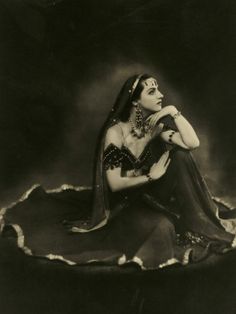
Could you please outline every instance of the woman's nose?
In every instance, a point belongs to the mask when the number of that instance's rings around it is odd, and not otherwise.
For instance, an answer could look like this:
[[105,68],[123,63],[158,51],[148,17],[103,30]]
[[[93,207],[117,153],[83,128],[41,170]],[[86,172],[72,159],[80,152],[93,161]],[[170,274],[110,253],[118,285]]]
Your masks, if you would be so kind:
[[159,91],[158,90],[157,97],[159,99],[164,97],[164,95]]

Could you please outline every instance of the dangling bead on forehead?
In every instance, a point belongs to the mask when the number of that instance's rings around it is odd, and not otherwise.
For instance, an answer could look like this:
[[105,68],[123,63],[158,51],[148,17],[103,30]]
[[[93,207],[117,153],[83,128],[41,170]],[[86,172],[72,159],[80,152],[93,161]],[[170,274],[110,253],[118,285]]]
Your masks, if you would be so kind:
[[157,83],[155,79],[148,79],[143,83],[147,86],[153,87],[157,86]]

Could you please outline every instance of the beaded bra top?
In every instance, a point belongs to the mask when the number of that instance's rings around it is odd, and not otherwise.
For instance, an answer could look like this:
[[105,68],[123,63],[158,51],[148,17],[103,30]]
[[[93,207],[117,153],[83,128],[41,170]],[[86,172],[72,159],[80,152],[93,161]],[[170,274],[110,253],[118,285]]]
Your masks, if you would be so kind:
[[122,170],[140,169],[143,168],[147,163],[147,162],[151,157],[151,152],[149,144],[147,145],[139,156],[138,158],[131,152],[129,148],[123,145],[120,149],[115,144],[111,143],[112,144],[109,144],[104,152],[104,156],[103,160],[104,164],[104,170],[113,169],[121,166]]
[[[142,170],[143,174],[147,173],[151,165],[158,160],[158,155],[160,159],[160,157],[163,152],[164,147],[162,142],[158,141],[158,151],[152,152],[151,143],[152,143],[152,139],[145,147],[141,154],[137,158],[126,145],[122,145],[120,149],[114,143],[110,143],[104,151],[103,160],[104,169],[106,170],[121,167],[121,171],[126,171],[131,170],[138,171]],[[172,129],[170,126],[164,124],[162,131],[164,131]]]

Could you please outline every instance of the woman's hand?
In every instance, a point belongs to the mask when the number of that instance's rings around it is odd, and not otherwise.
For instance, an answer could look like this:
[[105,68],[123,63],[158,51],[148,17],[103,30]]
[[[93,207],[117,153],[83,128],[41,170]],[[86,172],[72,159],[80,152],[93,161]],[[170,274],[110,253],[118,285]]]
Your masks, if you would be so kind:
[[169,157],[169,151],[168,151],[164,153],[158,161],[157,163],[154,163],[150,169],[149,176],[154,180],[158,179],[164,175],[165,173],[166,172],[171,160]]
[[152,128],[156,125],[159,120],[165,116],[170,115],[172,116],[176,114],[178,111],[175,106],[170,105],[165,107],[159,111],[149,116],[146,121],[150,122],[149,123],[150,128]]

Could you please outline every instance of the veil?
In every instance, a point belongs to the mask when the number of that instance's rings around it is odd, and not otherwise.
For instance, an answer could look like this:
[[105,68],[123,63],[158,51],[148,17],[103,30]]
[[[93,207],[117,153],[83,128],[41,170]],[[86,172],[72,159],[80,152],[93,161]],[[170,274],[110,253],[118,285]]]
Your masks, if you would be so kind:
[[113,125],[119,120],[120,115],[124,109],[130,102],[132,98],[133,93],[142,75],[134,75],[127,80],[124,84],[120,91],[112,108],[101,130],[98,138],[98,142],[95,153],[93,173],[92,198],[91,207],[90,218],[87,222],[83,221],[79,221],[72,225],[71,232],[89,232],[100,228],[105,225],[108,221],[110,217],[110,206],[108,198],[108,186],[106,181],[104,168],[103,163],[104,146],[105,138],[108,129]]

